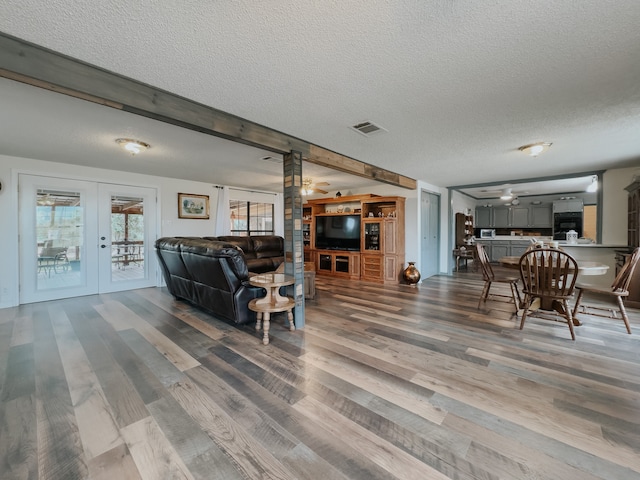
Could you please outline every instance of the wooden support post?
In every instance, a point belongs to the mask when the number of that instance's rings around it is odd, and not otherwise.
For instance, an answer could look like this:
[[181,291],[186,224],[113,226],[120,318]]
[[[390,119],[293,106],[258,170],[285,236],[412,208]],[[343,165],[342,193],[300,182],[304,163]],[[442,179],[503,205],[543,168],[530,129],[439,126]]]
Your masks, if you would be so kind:
[[285,273],[295,278],[295,283],[289,289],[289,293],[295,300],[294,316],[296,329],[302,328],[304,324],[304,259],[302,227],[302,196],[300,190],[302,186],[302,152],[292,151],[284,155],[283,168],[284,182],[283,186],[285,241]]

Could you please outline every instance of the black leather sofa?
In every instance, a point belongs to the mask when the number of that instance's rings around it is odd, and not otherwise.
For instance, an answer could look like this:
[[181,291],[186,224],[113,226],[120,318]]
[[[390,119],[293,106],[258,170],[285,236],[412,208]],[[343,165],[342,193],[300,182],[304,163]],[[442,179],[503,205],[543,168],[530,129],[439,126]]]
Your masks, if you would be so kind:
[[275,271],[280,264],[284,262],[284,238],[274,235],[266,235],[264,236],[233,236],[205,237],[205,239],[221,241],[227,243],[237,246],[242,250],[249,272],[254,273],[262,273]]
[[[158,258],[168,290],[175,298],[186,300],[222,318],[237,324],[243,324],[255,321],[255,313],[248,309],[249,300],[264,296],[264,289],[249,285],[249,270],[248,265],[252,260],[256,260],[255,265],[261,272],[275,270],[271,266],[278,261],[266,256],[267,245],[276,245],[278,240],[258,242],[259,249],[249,253],[249,259],[240,245],[242,241],[233,242],[220,240],[213,237],[164,237],[157,240],[155,245]],[[249,237],[221,237],[224,238],[245,239]],[[245,246],[254,244],[246,241]]]

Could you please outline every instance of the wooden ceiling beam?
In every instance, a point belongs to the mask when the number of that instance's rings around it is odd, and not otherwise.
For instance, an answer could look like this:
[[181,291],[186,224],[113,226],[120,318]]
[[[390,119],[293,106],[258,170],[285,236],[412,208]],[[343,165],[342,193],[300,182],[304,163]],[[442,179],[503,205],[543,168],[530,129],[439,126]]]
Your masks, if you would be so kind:
[[5,34],[0,33],[0,76],[124,111],[203,133],[223,138],[280,154],[285,154],[294,150],[302,153],[303,158],[313,163],[352,174],[409,189],[416,189],[416,181],[398,174],[328,150],[297,138],[236,116],[88,64]]

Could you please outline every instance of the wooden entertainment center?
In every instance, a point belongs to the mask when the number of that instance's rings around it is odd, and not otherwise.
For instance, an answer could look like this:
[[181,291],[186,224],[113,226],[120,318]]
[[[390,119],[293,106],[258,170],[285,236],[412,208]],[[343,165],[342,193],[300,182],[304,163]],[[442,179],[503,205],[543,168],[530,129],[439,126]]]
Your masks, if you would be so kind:
[[[399,283],[404,268],[405,244],[405,223],[404,219],[405,197],[379,196],[372,194],[364,194],[331,198],[308,200],[303,206],[303,235],[305,262],[313,262],[317,273],[381,283]],[[330,248],[325,245],[317,246],[317,229],[323,217],[331,217],[340,226],[340,216],[359,216],[360,230],[358,246],[343,250],[338,243]]]

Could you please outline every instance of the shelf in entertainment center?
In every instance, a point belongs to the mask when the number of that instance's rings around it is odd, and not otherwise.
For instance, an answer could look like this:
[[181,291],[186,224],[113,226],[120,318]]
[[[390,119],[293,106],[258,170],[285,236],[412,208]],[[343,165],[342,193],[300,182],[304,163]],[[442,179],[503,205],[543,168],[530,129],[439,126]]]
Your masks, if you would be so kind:
[[320,213],[316,214],[317,217],[326,216],[349,216],[358,215],[358,216],[362,213],[353,211],[351,212],[330,212]]

